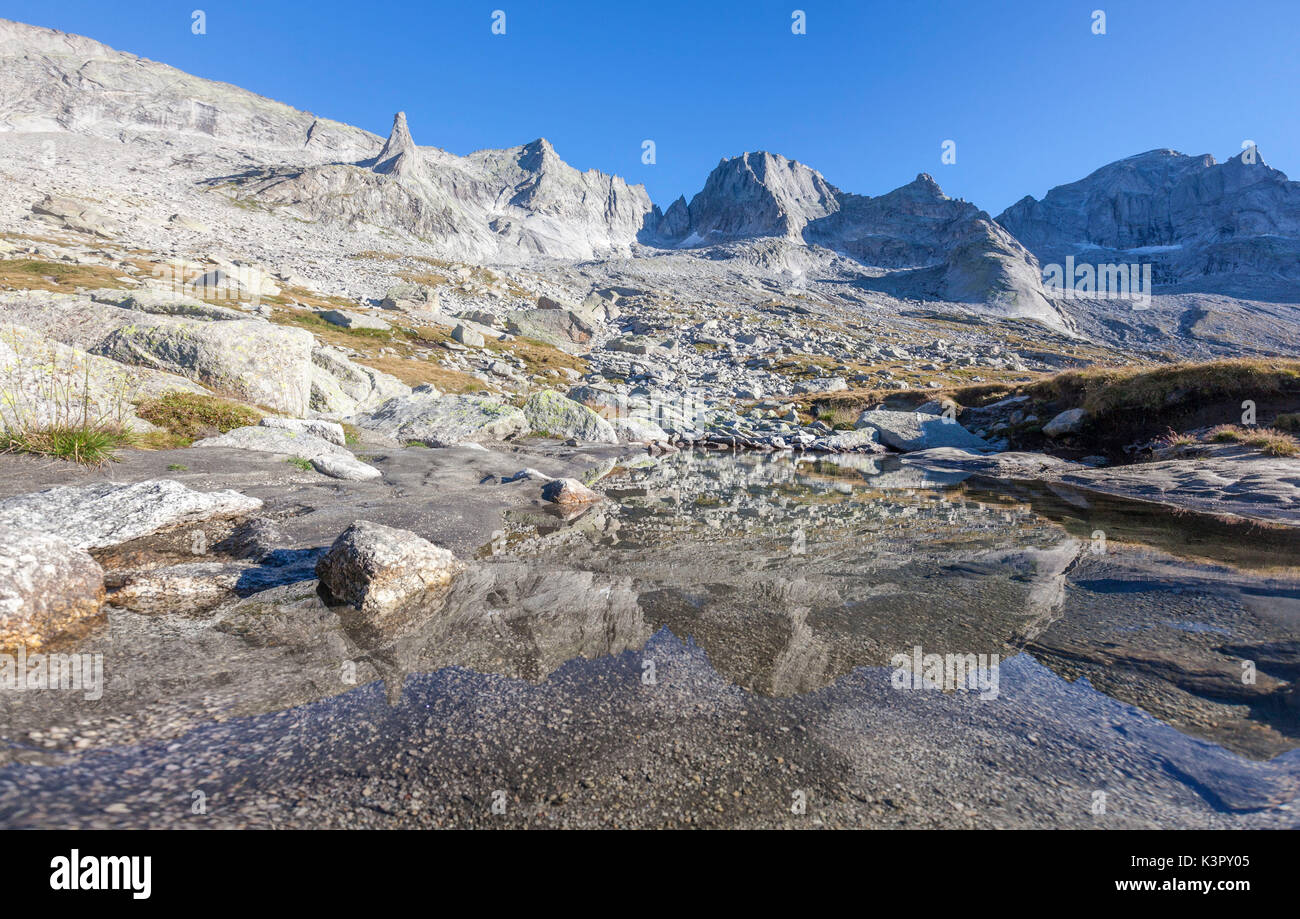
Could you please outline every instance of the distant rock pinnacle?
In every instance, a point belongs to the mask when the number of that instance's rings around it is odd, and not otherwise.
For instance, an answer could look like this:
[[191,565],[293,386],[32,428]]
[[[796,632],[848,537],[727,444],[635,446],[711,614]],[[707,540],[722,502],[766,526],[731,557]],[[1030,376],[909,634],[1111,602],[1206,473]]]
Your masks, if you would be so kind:
[[395,175],[402,177],[414,177],[420,174],[420,154],[410,134],[406,119],[405,113],[399,111],[395,116],[391,131],[375,161],[373,171],[377,173]]

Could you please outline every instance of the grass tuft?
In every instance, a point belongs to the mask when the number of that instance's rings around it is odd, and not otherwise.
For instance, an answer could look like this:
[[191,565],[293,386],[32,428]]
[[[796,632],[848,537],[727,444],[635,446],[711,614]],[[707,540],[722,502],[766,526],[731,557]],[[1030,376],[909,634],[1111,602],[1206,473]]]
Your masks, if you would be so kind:
[[1233,425],[1221,425],[1211,430],[1208,435],[1210,441],[1218,443],[1239,443],[1256,448],[1268,456],[1281,457],[1294,457],[1300,455],[1300,440],[1284,432],[1271,428],[1249,428]]
[[139,403],[135,411],[140,417],[166,430],[175,440],[177,446],[186,446],[195,439],[227,432],[236,428],[256,425],[262,416],[260,412],[244,404],[200,393],[174,391]]
[[135,437],[129,431],[111,426],[53,425],[37,429],[5,429],[2,434],[5,452],[58,458],[90,466],[96,466],[117,460],[117,450],[134,445]]

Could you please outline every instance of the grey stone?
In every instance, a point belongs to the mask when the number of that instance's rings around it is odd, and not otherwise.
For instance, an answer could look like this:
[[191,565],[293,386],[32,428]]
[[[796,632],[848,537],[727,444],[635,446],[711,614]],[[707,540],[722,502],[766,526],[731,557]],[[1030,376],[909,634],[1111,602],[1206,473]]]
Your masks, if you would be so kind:
[[259,426],[284,430],[300,434],[308,434],[322,439],[343,447],[346,443],[345,431],[340,424],[326,420],[290,418],[278,416],[266,416],[260,420]]
[[1059,413],[1046,424],[1042,428],[1044,434],[1050,437],[1055,437],[1080,432],[1087,419],[1087,412],[1081,408],[1074,408]]
[[426,311],[438,309],[439,297],[437,290],[425,285],[406,283],[392,286],[388,289],[381,301],[381,307],[385,309],[412,309]]
[[360,329],[382,331],[390,331],[392,327],[382,319],[351,311],[334,309],[318,311],[316,314],[320,319],[345,329]]
[[842,452],[877,453],[884,452],[884,448],[875,439],[876,431],[870,428],[858,430],[840,432],[817,438],[810,447],[811,450],[838,453]]
[[337,444],[309,432],[259,425],[234,429],[218,436],[201,439],[193,444],[193,448],[231,448],[249,450],[311,460],[320,456],[351,457],[350,452]]
[[593,491],[577,479],[569,478],[557,478],[547,483],[542,490],[542,496],[544,500],[563,506],[576,506],[599,502],[604,500],[603,496]]
[[377,407],[392,398],[411,393],[411,388],[393,376],[355,362],[339,349],[329,346],[314,347],[311,356],[311,409],[321,413],[346,416]]
[[530,395],[524,404],[523,412],[532,431],[563,439],[572,437],[584,442],[617,443],[619,438],[610,423],[586,406],[558,392],[551,390],[543,390]]
[[506,318],[506,328],[513,334],[539,341],[570,353],[583,353],[588,349],[594,330],[586,320],[569,310],[531,309],[512,312]]
[[59,535],[0,523],[0,653],[24,646],[30,653],[36,651],[53,639],[77,632],[99,613],[105,592],[102,568],[84,549],[75,547]]
[[992,446],[988,442],[967,430],[958,423],[943,417],[917,412],[870,410],[860,415],[855,425],[858,429],[867,428],[877,431],[880,442],[894,449],[905,452],[941,447],[949,447],[972,450],[989,450]]
[[0,526],[34,529],[59,536],[75,547],[85,549],[109,547],[182,525],[247,516],[261,508],[262,501],[230,490],[207,493],[197,492],[171,479],[155,479],[127,484],[107,482],[84,486],[59,486],[35,493],[0,500]]
[[255,404],[301,416],[308,410],[311,390],[311,357],[314,340],[307,330],[277,326],[254,320],[211,322],[151,316],[113,331],[91,352],[119,362],[173,372]]
[[333,596],[374,618],[381,619],[417,596],[427,603],[446,596],[456,575],[466,567],[450,551],[435,545],[408,531],[357,520],[341,534],[317,565],[317,575]]
[[382,477],[380,470],[361,461],[350,455],[317,455],[310,459],[313,468],[320,473],[336,479],[352,481],[367,481]]
[[105,216],[92,206],[84,202],[65,197],[46,195],[42,200],[32,205],[32,213],[66,229],[111,239],[116,229]]
[[112,305],[124,309],[159,315],[167,315],[185,318],[217,321],[230,320],[247,320],[249,315],[237,309],[211,304],[201,300],[168,292],[144,288],[132,291],[100,290],[92,291],[90,295],[94,302]]
[[377,409],[357,417],[354,422],[360,427],[376,431],[402,441],[418,441],[434,447],[452,446],[468,441],[505,440],[527,433],[529,426],[524,413],[519,409],[491,398],[471,395],[442,395],[431,387],[420,387],[409,395],[389,400]]
[[468,327],[462,323],[455,326],[451,334],[454,340],[469,347],[480,348],[485,345],[485,339],[483,335],[476,331]]

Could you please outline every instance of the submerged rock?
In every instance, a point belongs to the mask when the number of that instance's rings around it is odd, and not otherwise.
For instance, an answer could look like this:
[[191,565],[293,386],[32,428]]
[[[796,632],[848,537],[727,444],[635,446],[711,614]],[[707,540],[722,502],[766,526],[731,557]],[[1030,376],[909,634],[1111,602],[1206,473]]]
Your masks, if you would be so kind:
[[256,567],[250,562],[196,562],[153,569],[111,572],[107,579],[110,587],[109,602],[113,605],[138,612],[155,613],[175,610],[196,613],[207,611],[230,597],[246,572]]
[[0,651],[24,646],[29,651],[35,651],[57,637],[76,633],[99,613],[105,594],[102,568],[88,553],[57,535],[0,523]]

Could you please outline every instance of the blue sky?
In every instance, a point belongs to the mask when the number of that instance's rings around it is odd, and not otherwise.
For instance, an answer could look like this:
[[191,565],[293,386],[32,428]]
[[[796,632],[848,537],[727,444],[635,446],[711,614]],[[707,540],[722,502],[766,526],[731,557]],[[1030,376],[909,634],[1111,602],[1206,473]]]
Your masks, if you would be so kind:
[[[484,2],[230,2],[226,0],[114,3],[97,0],[0,0],[0,16],[78,33],[210,79],[223,80],[330,118],[386,134],[395,110],[406,110],[416,142],[459,152],[516,145],[545,135],[572,166],[610,171],[644,184],[660,206],[697,191],[721,157],[767,149],[812,165],[843,190],[875,195],[930,172],[949,195],[969,199],[994,214],[1020,198],[1075,179],[1112,160],[1161,146],[1225,159],[1253,139],[1268,163],[1300,179],[1300,1],[1211,3],[1200,0],[857,0],[853,2],[742,0],[488,0]],[[206,11],[207,34],[191,34],[191,10]],[[806,12],[807,35],[791,34],[793,9]],[[1092,34],[1092,10],[1106,11],[1106,35]],[[493,10],[506,12],[506,35],[491,34]],[[941,163],[943,141],[956,141],[956,164]],[[656,164],[640,161],[644,139],[656,142]]]

